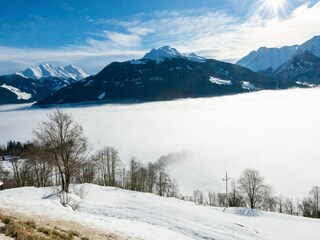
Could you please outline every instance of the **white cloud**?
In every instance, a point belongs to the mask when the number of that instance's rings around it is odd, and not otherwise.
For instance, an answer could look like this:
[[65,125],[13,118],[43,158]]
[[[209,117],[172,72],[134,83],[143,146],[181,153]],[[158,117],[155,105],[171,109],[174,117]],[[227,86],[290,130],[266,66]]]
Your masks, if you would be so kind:
[[95,74],[112,61],[125,61],[129,59],[137,58],[142,56],[145,52],[140,51],[125,49],[102,48],[101,44],[95,47],[90,46],[82,47],[83,46],[57,49],[27,49],[0,47],[1,54],[0,57],[0,74],[9,74],[19,70],[45,62],[49,62],[55,65],[76,64],[81,66],[91,74]]
[[[252,16],[246,19],[242,19],[228,15],[224,12],[204,12],[190,15],[190,12],[169,12],[157,13],[162,17],[138,23],[136,21],[132,22],[132,26],[138,26],[150,29],[158,29],[149,37],[154,41],[150,41],[155,47],[163,45],[171,45],[177,47],[180,51],[194,52],[213,58],[224,60],[235,60],[242,57],[251,51],[261,46],[276,47],[287,45],[300,44],[314,36],[319,34],[320,24],[320,2],[313,5],[306,3],[298,7],[285,17],[266,17],[260,9],[252,14]],[[127,22],[127,26],[131,25]]]
[[[276,47],[287,45],[300,44],[314,36],[319,34],[320,24],[320,1],[312,5],[306,3],[298,7],[285,17],[266,18],[258,10],[245,20],[222,11],[214,12],[204,9],[193,11],[167,11],[157,12],[152,15],[141,14],[134,15],[130,21],[118,20],[113,19],[104,21],[99,18],[99,23],[104,22],[123,28],[123,31],[115,31],[103,30],[94,37],[89,38],[83,45],[71,45],[56,49],[29,49],[0,47],[0,73],[10,73],[43,62],[50,62],[54,64],[79,64],[92,74],[97,72],[112,61],[122,61],[142,57],[146,51],[153,47],[159,47],[165,45],[171,45],[183,52],[193,52],[206,57],[230,61],[234,61],[242,57],[251,51],[261,46]],[[236,3],[236,0],[229,0]]]

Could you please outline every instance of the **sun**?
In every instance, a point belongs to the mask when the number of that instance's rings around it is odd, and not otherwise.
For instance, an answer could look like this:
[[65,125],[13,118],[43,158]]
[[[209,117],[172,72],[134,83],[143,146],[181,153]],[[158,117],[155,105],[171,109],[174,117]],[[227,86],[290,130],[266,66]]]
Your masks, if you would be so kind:
[[287,3],[287,0],[263,0],[263,7],[267,13],[268,12],[271,15],[278,15],[285,12]]
[[285,0],[265,0],[266,5],[267,5],[272,8],[276,10],[278,9],[283,5],[284,1]]

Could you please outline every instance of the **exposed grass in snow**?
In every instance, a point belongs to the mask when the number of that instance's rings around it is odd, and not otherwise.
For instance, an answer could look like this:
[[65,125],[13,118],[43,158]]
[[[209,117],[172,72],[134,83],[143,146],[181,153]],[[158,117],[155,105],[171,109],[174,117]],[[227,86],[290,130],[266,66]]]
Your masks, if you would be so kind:
[[11,237],[17,240],[69,240],[78,239],[85,240],[89,238],[85,237],[81,237],[77,231],[71,230],[65,230],[58,227],[57,226],[53,227],[49,227],[37,226],[35,222],[31,220],[24,221],[14,217],[0,213],[0,222],[3,222],[4,226],[1,229],[6,236]]

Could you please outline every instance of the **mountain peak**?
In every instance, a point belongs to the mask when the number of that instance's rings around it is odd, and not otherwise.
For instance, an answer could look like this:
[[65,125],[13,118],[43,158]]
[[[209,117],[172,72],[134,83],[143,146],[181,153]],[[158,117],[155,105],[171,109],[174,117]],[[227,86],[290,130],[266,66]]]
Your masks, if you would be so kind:
[[184,58],[184,55],[182,54],[177,50],[176,49],[169,46],[164,46],[157,49],[153,48],[150,52],[146,53],[142,59],[154,60],[158,62],[160,62],[167,58],[171,59],[172,58]]
[[65,79],[69,79],[80,80],[84,78],[88,77],[88,74],[80,67],[72,65],[69,65],[65,67],[60,66],[58,67],[57,68],[48,63],[43,63],[36,66],[27,68],[27,69],[23,71],[17,72],[15,74],[26,78],[39,79],[47,77],[55,77]]
[[172,47],[168,46],[164,46],[156,49],[154,47],[150,52],[146,53],[142,59],[154,60],[158,62],[158,63],[164,60],[165,59],[169,59],[178,58],[187,59],[191,61],[202,62],[206,61],[206,59],[197,55],[193,53],[189,54],[189,55],[181,53],[176,49]]

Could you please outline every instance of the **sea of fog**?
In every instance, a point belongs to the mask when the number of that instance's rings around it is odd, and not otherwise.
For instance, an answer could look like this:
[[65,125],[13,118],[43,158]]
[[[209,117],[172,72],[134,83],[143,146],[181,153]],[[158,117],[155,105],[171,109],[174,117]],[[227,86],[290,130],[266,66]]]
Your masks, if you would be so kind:
[[[203,190],[224,191],[224,183],[222,179],[227,171],[231,178],[237,178],[245,168],[257,168],[265,178],[266,182],[274,186],[276,194],[297,199],[306,196],[313,185],[320,184],[320,88],[313,89],[297,89],[278,91],[265,91],[229,96],[210,98],[188,99],[174,101],[124,105],[100,105],[64,107],[64,111],[72,113],[74,117],[83,127],[90,141],[93,151],[104,146],[113,146],[118,149],[122,160],[127,163],[132,155],[144,162],[155,161],[162,155],[172,152],[187,152],[186,158],[181,161],[170,164],[170,171],[177,181],[181,192],[191,194],[194,189],[199,188]],[[34,109],[28,104],[22,105],[0,105],[0,144],[4,144],[9,140],[25,141],[33,138],[32,131],[39,121],[46,119],[46,114],[54,109]]]

